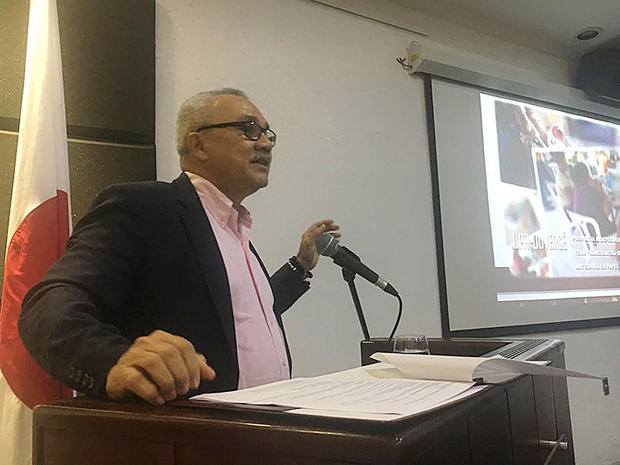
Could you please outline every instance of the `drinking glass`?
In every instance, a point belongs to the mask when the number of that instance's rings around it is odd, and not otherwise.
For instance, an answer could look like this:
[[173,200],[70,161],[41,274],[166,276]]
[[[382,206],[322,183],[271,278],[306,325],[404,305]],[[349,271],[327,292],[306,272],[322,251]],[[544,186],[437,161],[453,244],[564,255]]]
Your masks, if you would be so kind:
[[428,343],[426,336],[417,334],[410,335],[399,335],[394,337],[393,353],[419,354],[430,354]]

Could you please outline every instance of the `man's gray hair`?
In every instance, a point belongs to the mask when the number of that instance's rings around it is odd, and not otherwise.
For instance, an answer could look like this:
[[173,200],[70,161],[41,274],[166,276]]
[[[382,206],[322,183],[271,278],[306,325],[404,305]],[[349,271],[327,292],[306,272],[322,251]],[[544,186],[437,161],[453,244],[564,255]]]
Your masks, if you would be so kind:
[[175,140],[177,151],[181,157],[189,153],[189,148],[187,142],[188,135],[193,131],[206,124],[208,120],[207,107],[210,102],[215,96],[222,95],[234,95],[242,97],[249,100],[248,96],[243,91],[233,88],[222,88],[196,94],[186,100],[180,107],[177,116],[175,128]]

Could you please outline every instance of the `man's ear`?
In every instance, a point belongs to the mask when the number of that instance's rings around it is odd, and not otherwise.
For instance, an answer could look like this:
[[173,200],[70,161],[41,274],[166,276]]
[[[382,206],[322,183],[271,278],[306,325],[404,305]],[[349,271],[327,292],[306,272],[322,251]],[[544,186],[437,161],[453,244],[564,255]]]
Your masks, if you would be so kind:
[[188,148],[190,153],[195,154],[202,158],[206,157],[206,146],[202,138],[199,133],[195,132],[191,132],[187,137]]

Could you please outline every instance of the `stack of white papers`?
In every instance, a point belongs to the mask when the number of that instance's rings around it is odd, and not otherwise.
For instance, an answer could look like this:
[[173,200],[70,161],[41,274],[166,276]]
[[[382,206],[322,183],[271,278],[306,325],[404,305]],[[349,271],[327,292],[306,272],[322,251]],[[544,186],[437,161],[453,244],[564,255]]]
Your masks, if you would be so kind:
[[318,377],[314,378],[298,378],[248,389],[223,393],[199,395],[191,399],[242,403],[258,405],[276,405],[307,410],[303,412],[291,412],[318,414],[325,411],[329,415],[347,417],[375,419],[378,413],[382,419],[398,418],[420,412],[442,403],[468,390],[474,383],[457,383],[442,381],[431,381],[400,379],[357,379],[345,380]]
[[458,357],[381,353],[371,356],[382,363],[312,378],[297,378],[242,390],[196,396],[191,399],[259,405],[276,405],[290,408],[289,413],[304,414],[384,421],[391,421],[427,411],[472,395],[485,388],[476,385],[475,381],[484,381],[490,383],[504,382],[522,374],[540,374],[597,378],[586,374],[545,366],[548,362],[520,362],[499,357],[488,358]]

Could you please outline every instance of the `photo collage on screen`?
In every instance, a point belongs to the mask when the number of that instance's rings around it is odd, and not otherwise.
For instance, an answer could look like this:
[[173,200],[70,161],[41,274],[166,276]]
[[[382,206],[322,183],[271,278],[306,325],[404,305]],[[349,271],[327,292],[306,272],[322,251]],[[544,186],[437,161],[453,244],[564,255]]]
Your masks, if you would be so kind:
[[620,214],[620,125],[493,96],[481,94],[481,105],[484,151],[489,213],[495,266],[509,269],[512,276],[527,279],[584,278],[620,276],[620,241],[619,237]]

